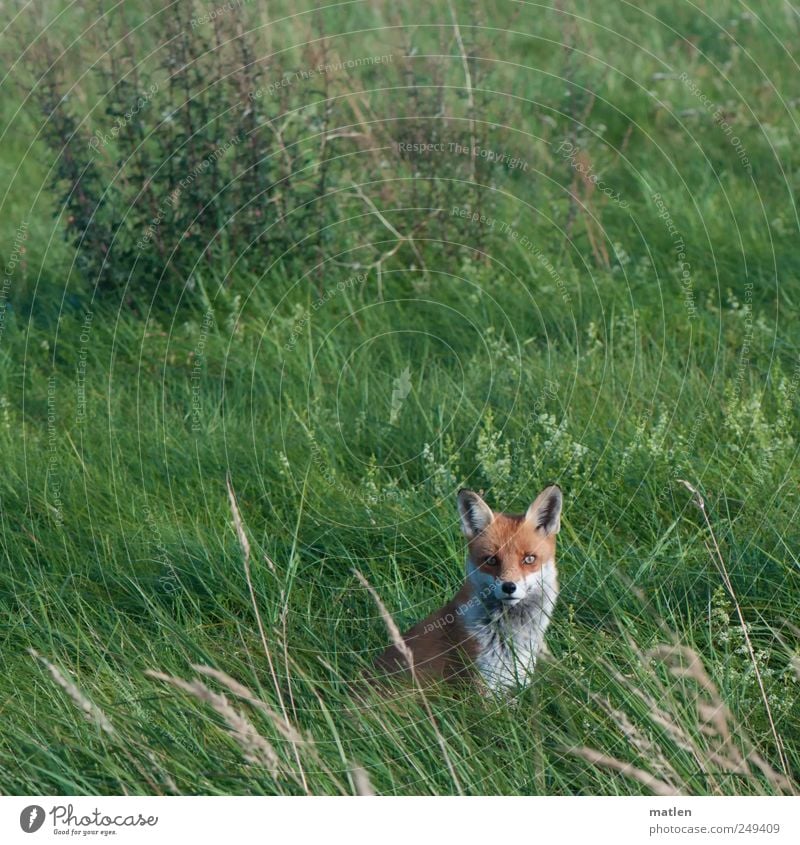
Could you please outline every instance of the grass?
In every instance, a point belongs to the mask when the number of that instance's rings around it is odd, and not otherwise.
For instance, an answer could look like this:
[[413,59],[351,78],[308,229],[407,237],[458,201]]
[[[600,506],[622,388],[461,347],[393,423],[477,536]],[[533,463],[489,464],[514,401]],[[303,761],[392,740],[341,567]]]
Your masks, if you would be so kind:
[[[395,159],[376,177],[373,158],[355,149],[349,173],[384,216],[344,188],[337,198],[343,218],[329,227],[322,278],[298,231],[294,253],[231,274],[232,255],[198,268],[193,290],[167,306],[92,296],[47,212],[58,202],[45,181],[47,150],[26,151],[41,117],[7,99],[3,116],[16,141],[3,153],[7,253],[20,220],[30,220],[25,260],[13,273],[0,336],[0,721],[0,790],[9,794],[334,794],[373,791],[380,794],[773,794],[797,791],[800,775],[799,574],[797,553],[798,343],[794,318],[799,289],[793,192],[797,103],[788,97],[795,59],[774,33],[798,26],[777,4],[756,4],[762,22],[733,3],[714,2],[702,13],[682,5],[584,7],[574,20],[551,10],[534,26],[527,6],[492,5],[478,21],[457,6],[462,36],[494,67],[477,104],[488,121],[505,115],[495,149],[522,153],[531,170],[490,168],[479,205],[495,222],[454,230],[450,175],[418,179],[439,201],[391,193],[405,172]],[[450,598],[463,576],[463,543],[458,530],[454,491],[466,483],[503,510],[521,510],[549,480],[566,492],[559,556],[562,592],[548,640],[552,655],[514,702],[483,697],[473,689],[396,689],[381,697],[363,685],[362,672],[391,636],[360,572],[402,629]],[[421,53],[437,47],[443,12],[420,8],[419,31],[376,2],[330,9],[322,24],[345,58],[417,39]],[[582,161],[630,205],[626,209],[576,179],[576,162],[554,151],[579,123]],[[748,155],[748,170],[722,127],[679,77],[684,71],[725,112]],[[363,100],[386,126],[408,105],[403,86]],[[385,222],[412,238],[362,280],[351,266],[398,244]],[[463,66],[450,26],[444,46],[453,86],[464,88]],[[576,111],[562,91],[583,86],[598,94]],[[684,243],[692,284],[681,286],[675,231]],[[65,44],[81,30],[74,11],[58,24]],[[305,38],[301,17],[274,25]],[[707,520],[680,479],[702,492]],[[242,522],[237,529],[227,486],[229,478]]]

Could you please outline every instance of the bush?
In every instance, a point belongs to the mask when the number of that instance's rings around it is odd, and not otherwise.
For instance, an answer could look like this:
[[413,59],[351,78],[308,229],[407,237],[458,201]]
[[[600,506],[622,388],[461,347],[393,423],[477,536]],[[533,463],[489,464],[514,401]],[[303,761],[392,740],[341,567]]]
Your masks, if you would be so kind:
[[[339,55],[330,48],[321,11],[308,25],[308,37],[295,48],[263,49],[263,29],[256,26],[259,2],[210,18],[207,8],[185,0],[143,27],[108,24],[98,45],[82,44],[81,66],[92,65],[91,81],[67,82],[74,58],[51,42],[41,47],[31,93],[45,119],[40,132],[55,162],[51,172],[79,276],[100,293],[147,294],[171,305],[205,270],[226,281],[235,269],[262,271],[274,261],[291,264],[299,277],[311,276],[322,289],[323,264],[331,260],[354,270],[374,270],[382,296],[382,270],[391,263],[427,273],[426,262],[482,250],[488,226],[476,220],[491,217],[495,191],[527,165],[514,135],[505,133],[509,104],[491,96],[488,70],[474,58],[484,50],[471,26],[453,45],[431,41],[425,32],[374,55]],[[387,102],[367,89],[406,91]],[[160,45],[152,47],[139,32],[159,30]],[[445,56],[449,49],[461,50],[463,61],[454,63]],[[465,99],[460,90],[468,76],[472,93]],[[98,103],[80,117],[79,103]]]
[[[143,61],[138,55],[135,34],[129,31],[119,42],[120,47],[104,51],[95,66],[99,107],[80,120],[75,113],[75,98],[66,93],[58,62],[33,91],[45,116],[43,138],[57,155],[53,178],[59,187],[68,238],[75,245],[77,269],[100,291],[167,292],[171,300],[187,284],[191,289],[196,268],[223,259],[261,267],[289,246],[289,227],[303,230],[305,218],[312,216],[319,232],[328,166],[327,130],[335,106],[326,99],[325,87],[280,85],[281,73],[272,68],[268,78],[264,65],[254,59],[254,37],[244,31],[237,16],[221,16],[205,26],[191,3],[179,3],[164,21],[163,46]],[[307,63],[314,66],[325,61],[325,45],[307,49]],[[105,42],[114,44],[120,36],[109,31]]]

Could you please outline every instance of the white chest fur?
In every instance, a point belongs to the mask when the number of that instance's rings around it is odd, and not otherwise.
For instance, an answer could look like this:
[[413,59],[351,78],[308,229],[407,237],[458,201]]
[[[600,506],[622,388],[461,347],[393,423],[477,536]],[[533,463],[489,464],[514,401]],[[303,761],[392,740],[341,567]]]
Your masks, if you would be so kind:
[[558,593],[557,576],[554,561],[549,561],[526,579],[527,592],[524,599],[510,608],[487,605],[482,602],[475,602],[466,617],[467,628],[478,645],[476,664],[488,687],[493,690],[511,689],[526,683],[535,666],[536,658],[544,644],[544,636],[552,615]]

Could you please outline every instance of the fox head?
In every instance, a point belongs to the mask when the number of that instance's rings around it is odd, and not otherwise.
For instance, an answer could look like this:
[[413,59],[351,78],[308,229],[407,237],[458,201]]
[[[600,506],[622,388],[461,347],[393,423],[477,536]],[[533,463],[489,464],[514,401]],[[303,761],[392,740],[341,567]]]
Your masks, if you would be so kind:
[[556,535],[559,531],[562,505],[562,493],[557,485],[547,487],[537,496],[524,515],[506,514],[492,511],[479,495],[463,488],[457,495],[462,530],[468,541],[467,564],[468,575],[477,592],[486,602],[511,607],[517,604],[536,591],[541,591],[543,580],[555,578],[555,559]]

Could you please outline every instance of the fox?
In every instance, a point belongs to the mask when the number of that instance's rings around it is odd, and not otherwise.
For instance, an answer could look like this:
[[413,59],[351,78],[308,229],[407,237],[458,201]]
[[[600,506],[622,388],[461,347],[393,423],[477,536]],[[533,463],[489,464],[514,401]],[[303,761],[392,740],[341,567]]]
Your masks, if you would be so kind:
[[556,537],[560,530],[563,492],[556,484],[542,489],[523,515],[494,512],[477,493],[466,489],[458,490],[457,500],[461,529],[466,539],[466,579],[452,599],[403,634],[402,638],[412,657],[411,664],[396,645],[391,645],[374,662],[383,677],[411,672],[421,681],[455,681],[477,679],[488,691],[506,693],[526,685],[531,677],[538,657],[545,648],[544,637],[554,610],[559,589],[556,565]]

